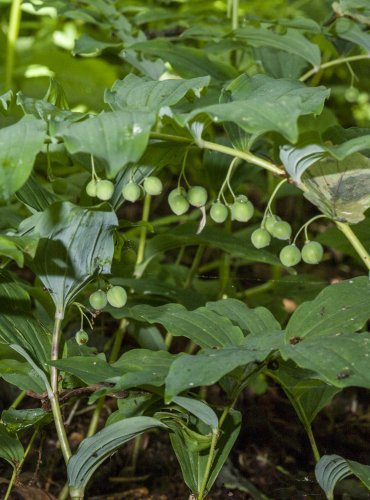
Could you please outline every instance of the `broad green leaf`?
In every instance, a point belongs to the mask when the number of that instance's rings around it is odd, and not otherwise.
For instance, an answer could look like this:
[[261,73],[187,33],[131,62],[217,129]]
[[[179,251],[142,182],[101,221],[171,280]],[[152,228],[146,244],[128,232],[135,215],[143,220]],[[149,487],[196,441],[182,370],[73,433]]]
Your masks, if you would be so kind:
[[163,325],[173,336],[183,336],[191,340],[195,343],[202,347],[220,347],[226,345],[239,345],[243,338],[243,334],[239,327],[234,326],[228,318],[222,317],[212,311],[202,307],[192,311],[188,311],[179,304],[168,304],[157,307],[153,307],[144,304],[121,310],[124,317],[135,319],[137,321],[146,322],[151,324],[156,323]]
[[0,358],[0,377],[9,383],[14,385],[20,389],[25,391],[30,390],[36,393],[43,393],[45,389],[44,381],[40,378],[35,370],[31,368],[28,362],[21,361],[17,359],[12,359],[15,357],[15,353],[6,358]]
[[304,426],[309,425],[314,420],[316,416],[332,399],[341,389],[328,385],[314,377],[314,372],[298,368],[294,363],[286,363],[280,362],[278,370],[269,372],[269,376],[281,385],[284,391],[291,402],[299,418]]
[[34,175],[31,175],[21,189],[17,191],[16,195],[19,200],[26,205],[32,210],[37,212],[41,212],[48,208],[48,206],[57,201],[58,201],[59,197],[52,192],[47,190]]
[[283,35],[262,27],[257,28],[250,26],[242,28],[238,29],[233,32],[234,37],[243,44],[254,47],[270,47],[277,49],[299,56],[309,62],[312,66],[316,67],[320,65],[321,59],[320,50],[317,44],[312,43],[303,35],[301,31],[289,27]]
[[331,285],[322,290],[313,301],[304,303],[299,306],[292,316],[286,328],[286,341],[296,336],[303,337],[316,338],[333,334],[356,332],[366,323],[370,316],[370,312],[368,306],[370,302],[370,281],[368,277],[362,276]]
[[332,218],[353,223],[357,223],[364,219],[364,213],[370,205],[370,161],[366,156],[354,151],[366,149],[370,143],[370,135],[364,135],[350,140],[338,146],[330,148],[313,144],[302,148],[294,148],[287,146],[281,149],[280,156],[286,169],[296,183],[304,192],[305,197],[317,206],[323,213]]
[[329,335],[321,336],[306,337],[301,341],[293,345],[287,345],[282,347],[280,351],[284,359],[292,359],[298,366],[315,372],[320,379],[333,386],[338,387],[347,387],[354,386],[370,388],[370,373],[369,369],[370,349],[370,333],[351,333],[338,333]]
[[39,368],[35,362],[23,347],[19,345],[14,344],[10,344],[10,347],[24,358],[35,373],[36,378],[38,383],[42,382],[47,392],[49,399],[51,399],[55,397],[52,390],[47,377],[44,371]]
[[191,47],[187,47],[173,44],[165,40],[148,40],[148,41],[136,43],[129,48],[145,54],[159,57],[165,62],[169,62],[176,72],[183,78],[190,78],[204,76],[209,76],[214,79],[224,81],[236,76],[236,71],[231,66],[219,61],[210,59],[202,49]]
[[50,343],[51,336],[47,329],[31,315],[30,302],[29,295],[24,289],[21,283],[14,281],[10,274],[3,271],[0,274],[0,344],[20,344],[38,362],[39,366],[45,367],[50,355]]
[[106,426],[110,425],[118,421],[137,416],[142,416],[149,406],[154,402],[155,402],[157,397],[152,394],[148,393],[141,393],[132,391],[127,397],[117,400],[118,410],[112,413],[108,418],[106,422]]
[[17,437],[9,432],[4,424],[0,423],[0,458],[6,460],[15,470],[22,459],[24,455],[24,451],[21,443]]
[[107,90],[105,94],[105,100],[111,107],[115,111],[127,108],[146,109],[157,112],[164,106],[172,106],[178,103],[184,97],[195,97],[199,98],[201,93],[209,84],[209,76],[190,79],[189,80],[177,79],[158,81],[150,80],[146,78],[141,78],[133,74],[129,74],[122,80],[118,80],[113,86],[111,90]]
[[370,8],[368,0],[340,0],[332,5],[336,9],[334,10],[342,15],[348,15],[356,19],[360,22],[370,24],[369,18],[370,14]]
[[46,134],[46,123],[31,116],[24,116],[22,119],[13,125],[0,129],[0,201],[8,200],[27,180],[31,173],[35,158],[42,148]]
[[120,376],[120,371],[116,369],[100,357],[92,356],[73,356],[55,361],[51,361],[50,364],[57,367],[58,369],[72,374],[80,379],[87,384],[95,384]]
[[[298,126],[298,118],[305,115],[320,114],[323,108],[325,100],[329,97],[330,91],[322,86],[313,88],[296,81],[285,79],[275,79],[265,75],[255,75],[251,77],[243,74],[224,87],[224,92],[230,92],[232,98],[231,102],[200,107],[196,109],[181,119],[187,122],[202,113],[209,115],[214,122],[234,122],[242,129],[252,135],[251,144],[256,137],[267,132],[276,131],[293,143],[297,141],[299,133]],[[263,113],[260,112],[263,106]]]
[[334,500],[334,489],[337,483],[350,475],[355,475],[370,491],[370,467],[359,463],[355,461],[348,460],[343,458],[338,455],[324,455],[315,466],[315,475],[318,482],[325,493],[328,500]]
[[206,304],[206,308],[226,317],[239,327],[246,333],[259,334],[263,334],[268,331],[278,330],[282,328],[269,310],[263,307],[258,307],[251,310],[246,304],[239,300],[229,298],[229,299],[220,300],[215,302],[209,302]]
[[133,349],[123,354],[117,362],[112,365],[119,375],[114,378],[115,385],[115,389],[119,390],[146,385],[159,387],[163,385],[171,364],[177,357],[165,351],[153,351],[146,349]]
[[79,207],[67,202],[53,204],[41,214],[37,214],[29,220],[31,228],[34,220],[33,234],[37,234],[41,237],[36,255],[32,265],[39,278],[50,293],[57,310],[63,312],[67,306],[84,286],[98,273],[109,273],[114,250],[113,231],[117,224],[117,218],[115,214],[109,207],[103,206],[88,208]]
[[31,427],[44,425],[49,423],[53,420],[51,414],[40,408],[20,410],[12,408],[7,409],[9,410],[4,410],[1,415],[1,419],[3,423],[6,427],[9,432],[16,433],[20,432]]
[[75,45],[73,51],[73,55],[81,55],[98,56],[106,49],[114,48],[118,48],[122,47],[122,43],[115,43],[103,42],[92,37],[84,32],[75,42]]
[[5,236],[0,234],[0,255],[5,257],[16,262],[19,267],[23,267],[24,259],[23,252],[19,250],[16,244],[10,239]]
[[307,66],[307,61],[301,57],[284,51],[275,49],[271,47],[262,47],[254,49],[255,58],[261,62],[266,74],[275,78],[285,78],[297,80]]
[[108,177],[112,178],[124,167],[129,163],[138,161],[147,146],[151,127],[155,124],[155,117],[153,113],[139,110],[127,110],[123,111],[106,112],[79,123],[72,124],[61,131],[67,149],[71,154],[82,153],[88,153],[102,161],[106,169]]
[[153,428],[158,428],[167,429],[166,425],[155,419],[148,417],[140,416],[126,419],[115,423],[103,429],[93,436],[83,440],[77,451],[71,458],[68,463],[67,469],[68,481],[72,498],[83,496],[84,490],[89,480],[95,471],[104,461],[107,458],[126,442],[146,431]]
[[213,410],[206,404],[201,401],[191,398],[177,396],[172,399],[172,401],[188,411],[213,429],[217,429],[219,424],[217,416]]
[[195,387],[212,385],[239,366],[244,366],[251,363],[264,361],[269,355],[273,351],[277,349],[282,345],[283,339],[283,335],[281,331],[267,332],[247,336],[240,345],[226,345],[220,348],[210,349],[204,349],[195,355],[183,354],[178,357],[171,365],[166,381],[166,402],[171,401],[173,397],[183,391],[191,389]]
[[370,52],[370,35],[368,31],[362,29],[360,25],[351,19],[342,17],[336,21],[335,26],[335,32],[338,37],[351,42],[363,48],[368,52]]

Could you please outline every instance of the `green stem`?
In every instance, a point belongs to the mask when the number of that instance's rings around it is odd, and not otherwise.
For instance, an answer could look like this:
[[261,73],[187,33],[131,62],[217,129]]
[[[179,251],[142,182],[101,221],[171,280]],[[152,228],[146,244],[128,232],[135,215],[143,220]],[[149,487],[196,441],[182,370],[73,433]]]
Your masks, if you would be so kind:
[[267,282],[257,286],[251,288],[246,290],[242,293],[245,297],[249,298],[259,294],[264,293],[273,289],[275,285],[273,280],[271,280]]
[[316,442],[313,434],[312,429],[310,424],[308,424],[304,426],[309,439],[311,447],[314,457],[316,464],[320,459],[320,454],[318,450]]
[[202,483],[198,493],[198,500],[203,500],[209,476],[211,472],[212,465],[214,460],[215,452],[218,439],[219,433],[217,429],[213,429],[213,433],[209,452],[206,466]]
[[184,286],[185,289],[190,288],[195,275],[198,269],[205,250],[205,246],[203,245],[199,245],[195,255],[190,269],[187,276]]
[[10,12],[9,23],[7,37],[6,65],[5,70],[5,90],[12,88],[13,78],[15,47],[16,42],[18,38],[20,28],[21,14],[21,6],[22,0],[12,0]]
[[238,29],[239,23],[238,12],[239,4],[239,0],[233,0],[232,7],[232,30],[234,30]]
[[[198,146],[202,148],[215,151],[244,160],[250,163],[261,167],[279,176],[286,176],[286,173],[284,169],[272,163],[257,156],[252,153],[243,151],[208,141],[198,140]],[[151,133],[149,137],[166,141],[172,141],[176,142],[189,143],[193,142],[193,139],[180,136],[171,135],[159,133]]]
[[6,492],[4,498],[4,500],[8,500],[13,487],[15,481],[17,477],[17,468],[15,467],[14,466],[11,478]]
[[217,197],[218,202],[225,189],[227,185],[228,187],[230,192],[234,199],[235,199],[235,195],[233,191],[230,183],[230,179],[234,168],[237,163],[238,163],[239,159],[240,158],[234,158],[231,162],[228,169],[226,176],[221,187]]
[[66,465],[67,465],[72,454],[70,448],[63,421],[63,420],[58,399],[54,395],[54,397],[50,399],[50,403],[53,415],[55,425],[62,452]]
[[[53,415],[55,425],[63,456],[66,464],[67,464],[71,456],[71,452],[62,417],[58,397],[58,371],[56,367],[52,366],[51,369],[51,385],[53,393],[51,397],[49,396],[50,403]],[[51,360],[54,361],[58,359],[59,351],[59,346],[61,335],[61,327],[63,316],[62,312],[56,311],[52,338],[51,355]]]
[[336,224],[339,230],[344,234],[351,244],[362,260],[369,271],[370,271],[370,255],[352,230],[349,224],[336,221]]
[[304,82],[314,75],[320,71],[340,64],[352,62],[366,59],[370,58],[370,54],[361,54],[363,55],[358,55],[340,58],[324,63],[319,66],[313,68],[300,77],[299,81]]
[[138,267],[144,260],[145,250],[147,231],[147,226],[146,224],[149,220],[151,200],[151,196],[147,194],[145,195],[142,216],[141,220],[143,224],[140,231],[139,243],[138,248],[136,264],[136,268],[134,272],[134,277],[139,278],[141,274]]
[[[63,313],[57,311],[55,315],[54,327],[53,329],[51,351],[51,360],[54,361],[58,360],[59,354],[59,347],[61,336],[61,326],[63,317]],[[54,395],[57,395],[58,391],[58,369],[52,365],[51,370],[51,385]]]
[[242,159],[250,163],[261,167],[279,176],[285,176],[286,174],[285,170],[280,167],[249,152],[242,151],[226,146],[218,144],[208,141],[200,141],[199,146],[206,149],[215,151]]
[[28,392],[24,390],[22,391],[21,391],[11,405],[11,408],[16,409],[23,400],[27,393]]

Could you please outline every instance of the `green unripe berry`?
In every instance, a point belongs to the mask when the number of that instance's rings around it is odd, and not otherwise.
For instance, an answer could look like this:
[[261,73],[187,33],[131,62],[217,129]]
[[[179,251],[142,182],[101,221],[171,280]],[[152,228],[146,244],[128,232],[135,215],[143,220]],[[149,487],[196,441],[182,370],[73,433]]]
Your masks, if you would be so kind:
[[291,237],[292,229],[289,223],[285,221],[277,221],[272,225],[271,232],[272,236],[280,240],[287,240]]
[[91,179],[89,183],[87,184],[85,189],[88,196],[92,197],[96,197],[97,193],[97,184],[96,180],[92,179]]
[[149,176],[144,179],[143,187],[144,187],[145,192],[149,195],[155,196],[161,194],[163,189],[163,185],[161,180],[158,177],[154,176]]
[[301,252],[302,254],[302,259],[305,263],[310,264],[318,264],[322,259],[323,258],[324,250],[321,244],[317,242],[313,241],[309,241],[304,245]]
[[89,338],[88,334],[82,329],[80,329],[80,330],[76,332],[75,337],[76,342],[80,345],[84,345],[88,343]]
[[137,201],[140,198],[141,194],[141,189],[139,185],[133,182],[130,182],[122,187],[122,196],[127,200],[133,203]]
[[220,202],[215,202],[211,207],[210,211],[210,215],[213,221],[217,223],[221,223],[225,222],[228,216],[229,212],[229,210],[227,206]]
[[266,229],[262,228],[258,228],[252,233],[251,237],[251,241],[254,247],[258,249],[264,248],[268,246],[270,244],[271,238],[270,234],[269,233]]
[[239,196],[232,205],[231,207],[232,219],[241,222],[248,222],[252,218],[254,211],[253,204],[249,201],[247,197],[243,196]]
[[274,215],[267,215],[266,219],[265,217],[264,225],[265,229],[272,235],[273,227],[275,223],[276,222],[280,220],[280,218]]
[[92,308],[96,310],[100,310],[102,309],[106,306],[107,302],[107,296],[105,292],[103,290],[99,289],[91,294],[89,298],[89,302]]
[[127,295],[126,291],[123,287],[119,286],[112,286],[107,292],[107,299],[110,305],[117,308],[121,308],[122,307],[126,304],[127,300]]
[[183,197],[187,197],[187,195],[186,190],[182,187],[178,187],[169,192],[168,197],[168,202],[174,197],[178,195],[182,195]]
[[208,194],[205,188],[201,186],[192,186],[189,190],[187,195],[189,203],[193,206],[199,208],[205,205],[207,201],[208,197]]
[[291,267],[294,266],[300,262],[301,258],[301,253],[300,251],[295,244],[290,244],[292,245],[285,246],[281,251],[279,256],[282,264],[287,267]]
[[180,194],[176,194],[176,195],[168,197],[168,202],[171,209],[177,216],[182,215],[188,211],[189,207],[189,203],[187,199],[182,195]]
[[114,191],[114,185],[111,181],[107,180],[100,180],[97,182],[96,189],[96,195],[100,200],[105,201],[110,200],[113,195]]

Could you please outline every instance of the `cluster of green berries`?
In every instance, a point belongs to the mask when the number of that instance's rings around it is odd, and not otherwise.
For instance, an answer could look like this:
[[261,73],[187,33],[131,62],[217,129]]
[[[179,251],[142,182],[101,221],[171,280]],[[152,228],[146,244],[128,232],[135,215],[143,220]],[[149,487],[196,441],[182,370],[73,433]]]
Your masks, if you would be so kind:
[[[100,289],[92,293],[89,298],[89,302],[91,307],[95,310],[101,310],[109,303],[113,307],[120,308],[126,305],[127,299],[127,292],[123,287],[119,286],[112,286],[105,292],[104,290]],[[88,334],[81,328],[75,335],[76,342],[80,345],[83,345],[87,343],[89,339]]]
[[219,223],[225,222],[231,212],[231,218],[236,221],[243,222],[248,222],[252,217],[254,213],[254,206],[245,195],[240,195],[235,198],[234,202],[230,205],[226,205],[218,200],[211,206],[210,212],[210,216],[214,222]]
[[156,196],[161,194],[163,189],[163,185],[161,180],[155,176],[149,176],[144,179],[143,187],[133,181],[131,181],[123,186],[122,191],[122,195],[124,199],[133,203],[140,199],[144,191],[147,195]]
[[188,210],[190,206],[198,208],[203,207],[206,203],[208,198],[208,194],[205,188],[201,186],[192,186],[187,191],[182,187],[178,187],[174,189],[169,193],[168,198],[168,203],[173,213],[177,215],[181,215],[185,214]]
[[106,201],[110,200],[113,195],[114,191],[114,185],[111,181],[107,180],[96,179],[92,178],[86,186],[86,193],[91,197],[96,197],[102,201]]
[[[266,216],[261,227],[255,230],[251,236],[251,241],[254,247],[258,249],[267,247],[270,243],[272,237],[282,240],[289,240],[291,237],[292,229],[289,223],[282,220],[277,216],[271,214]],[[312,241],[307,241],[301,250],[293,243],[282,248],[279,256],[283,266],[290,267],[297,265],[302,259],[305,263],[312,264],[317,264],[322,260],[323,254],[323,248],[320,243]]]

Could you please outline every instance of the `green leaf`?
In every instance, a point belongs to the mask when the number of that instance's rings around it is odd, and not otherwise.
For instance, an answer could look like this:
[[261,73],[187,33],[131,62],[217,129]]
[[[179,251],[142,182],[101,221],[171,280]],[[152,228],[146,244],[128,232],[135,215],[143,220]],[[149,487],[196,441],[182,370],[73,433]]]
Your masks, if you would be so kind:
[[263,335],[266,331],[272,331],[281,329],[280,325],[269,310],[263,307],[259,307],[252,309],[248,308],[248,306],[240,300],[228,298],[229,299],[219,300],[215,302],[208,302],[205,307],[215,312],[221,316],[225,316],[242,329],[246,333],[250,333],[258,335],[259,333]]
[[366,322],[370,317],[370,312],[368,308],[370,301],[370,281],[368,277],[362,276],[331,285],[322,290],[313,301],[303,303],[296,309],[289,322],[286,329],[286,341],[297,336],[303,338],[309,336],[309,339],[332,334],[348,333],[358,331]]
[[295,344],[282,347],[280,351],[284,359],[291,359],[300,367],[313,371],[323,380],[328,384],[337,387],[349,387],[354,386],[370,388],[370,373],[369,369],[370,347],[370,333],[349,333],[345,332],[322,336],[305,337],[302,341]]
[[286,362],[288,363],[279,362],[279,369],[275,371],[270,371],[268,375],[281,385],[284,391],[291,402],[299,418],[304,426],[311,423],[317,415],[332,399],[341,389],[328,385],[320,380],[314,378],[314,372],[298,368],[294,363]]
[[16,244],[10,239],[5,236],[0,234],[0,256],[4,256],[10,259],[15,261],[19,267],[23,267],[24,261],[24,257],[22,252],[18,249]]
[[75,45],[73,51],[73,55],[82,55],[97,56],[101,54],[105,49],[122,47],[122,43],[109,43],[98,40],[85,33],[84,33],[75,41]]
[[164,40],[148,40],[148,41],[137,43],[129,47],[132,49],[141,52],[147,55],[155,55],[167,63],[168,61],[181,78],[190,78],[204,76],[209,76],[214,79],[224,81],[236,76],[236,71],[231,66],[219,61],[210,59],[202,49],[191,47],[187,47],[176,45]]
[[280,156],[286,169],[293,179],[304,192],[305,196],[325,214],[329,217],[351,223],[357,223],[364,219],[364,213],[370,205],[370,161],[366,156],[354,151],[366,149],[370,143],[370,135],[365,135],[350,140],[338,146],[330,148],[317,145],[311,145],[300,148],[294,148],[287,146],[281,149]]
[[49,205],[59,200],[59,197],[52,192],[43,187],[39,180],[35,176],[31,174],[27,181],[20,190],[17,191],[16,195],[19,200],[30,208],[34,211],[41,212],[47,209]]
[[279,348],[282,344],[283,340],[283,336],[281,331],[269,332],[265,332],[254,335],[247,336],[240,345],[226,345],[222,348],[210,349],[204,349],[195,355],[183,354],[178,357],[171,365],[166,380],[166,402],[171,401],[173,397],[185,390],[193,389],[195,387],[213,385],[224,376],[240,366],[244,366],[250,363],[261,362],[266,359],[271,352]]
[[0,423],[0,440],[1,444],[0,449],[0,458],[5,459],[15,470],[21,461],[24,455],[24,451],[21,443],[18,438],[10,433],[6,428],[4,424]]
[[154,307],[144,304],[128,308],[122,309],[122,314],[126,317],[151,324],[156,323],[163,325],[173,336],[183,336],[191,340],[202,347],[215,347],[227,345],[237,345],[242,341],[244,336],[240,328],[234,326],[228,318],[222,317],[215,313],[203,307],[197,309],[192,311],[188,311],[179,304],[168,304],[158,307]]
[[31,368],[28,362],[20,361],[17,359],[11,359],[17,356],[13,350],[13,354],[9,355],[4,359],[0,358],[0,377],[4,379],[7,382],[14,385],[20,389],[25,391],[30,390],[36,393],[43,393],[45,389],[44,383],[35,370]]
[[270,47],[277,49],[299,56],[307,61],[315,67],[319,67],[321,60],[320,50],[318,45],[312,43],[303,35],[301,31],[289,27],[284,34],[279,34],[263,27],[255,28],[251,26],[248,26],[243,28],[238,29],[233,32],[233,36],[239,41],[248,46],[257,47]]
[[13,96],[13,92],[14,91],[10,90],[5,93],[1,95],[0,96],[0,103],[4,111],[7,111],[10,104],[12,100]]
[[49,400],[55,397],[52,390],[45,372],[40,369],[28,353],[20,345],[11,344],[10,347],[19,354],[27,361],[30,366],[34,371],[37,379],[39,379],[38,383],[42,383],[48,394]]
[[24,116],[21,120],[14,124],[0,130],[0,200],[4,201],[9,199],[27,180],[32,170],[35,158],[42,148],[46,134],[46,123],[31,116]]
[[142,155],[147,145],[151,128],[155,122],[155,116],[151,112],[136,110],[127,110],[123,111],[106,112],[79,123],[72,124],[61,131],[67,149],[71,154],[82,153],[88,153],[102,161],[106,169],[109,178],[113,177],[130,162],[136,162]]
[[338,455],[324,455],[315,466],[315,475],[318,482],[325,493],[328,500],[334,500],[334,489],[337,483],[352,474],[359,478],[362,483],[370,490],[370,467],[359,463],[355,461],[348,460],[343,458]]
[[370,35],[367,31],[362,29],[360,25],[351,19],[342,17],[336,21],[334,29],[338,37],[351,42],[363,48],[368,52],[370,52]]
[[119,390],[146,385],[159,387],[163,385],[171,364],[177,357],[165,351],[152,351],[148,349],[132,349],[122,355],[118,361],[112,365],[118,371],[120,376],[115,378],[115,389]]
[[[330,91],[322,86],[313,88],[296,81],[285,79],[275,79],[265,75],[255,75],[251,77],[243,74],[224,87],[224,92],[230,92],[232,98],[231,102],[206,106],[197,108],[184,117],[185,123],[202,113],[206,113],[216,122],[234,122],[242,129],[252,135],[251,144],[256,137],[267,132],[276,131],[293,143],[297,141],[299,133],[298,126],[298,118],[305,115],[320,114],[323,108],[325,100],[329,97]],[[263,106],[263,113],[260,112]]]
[[84,208],[76,206],[68,202],[54,203],[42,213],[38,214],[30,219],[29,223],[33,228],[33,234],[37,234],[41,237],[32,266],[41,281],[50,292],[55,305],[58,311],[64,311],[66,307],[86,284],[98,273],[109,273],[114,251],[113,232],[118,223],[116,215],[109,207],[99,206],[92,208]]
[[127,108],[146,109],[157,112],[164,106],[172,106],[178,103],[182,98],[187,97],[191,98],[195,97],[199,98],[203,90],[209,85],[210,79],[208,76],[186,80],[180,79],[176,79],[160,81],[155,81],[145,78],[141,78],[133,74],[129,74],[123,80],[119,80],[113,85],[112,89],[105,92],[105,100],[111,107],[115,111]]
[[49,423],[53,420],[51,414],[40,408],[20,410],[12,408],[7,409],[2,412],[1,419],[3,423],[6,427],[9,432],[16,433],[23,431],[31,427],[37,426],[38,427]]
[[125,443],[146,431],[153,428],[159,428],[166,429],[166,425],[155,419],[148,417],[140,416],[126,419],[115,423],[103,429],[93,436],[83,440],[77,451],[71,458],[68,463],[67,469],[68,481],[72,498],[83,496],[83,492],[89,480],[95,471],[104,461],[107,458]]
[[77,377],[87,384],[96,384],[119,376],[121,372],[117,370],[103,359],[101,357],[93,356],[71,356],[71,357],[49,362],[52,366],[56,366],[60,370],[70,373]]
[[171,400],[175,403],[184,408],[203,422],[208,425],[213,429],[217,429],[219,424],[217,416],[215,412],[206,404],[201,401],[191,398],[176,396]]
[[51,336],[47,329],[31,315],[29,296],[20,283],[15,282],[9,274],[3,271],[0,274],[0,344],[19,344],[36,359],[40,366],[44,367],[50,356],[50,352]]

